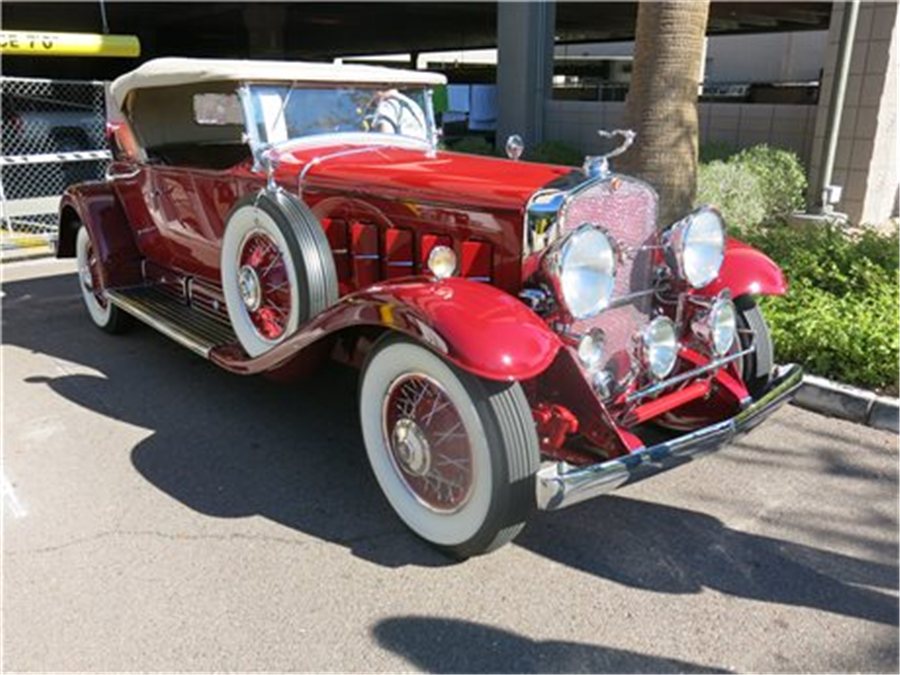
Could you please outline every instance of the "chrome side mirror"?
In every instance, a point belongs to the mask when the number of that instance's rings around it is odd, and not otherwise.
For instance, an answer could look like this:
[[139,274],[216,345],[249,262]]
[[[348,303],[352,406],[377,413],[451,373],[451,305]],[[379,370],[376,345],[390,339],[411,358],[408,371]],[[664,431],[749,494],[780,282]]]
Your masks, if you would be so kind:
[[505,151],[508,158],[515,161],[521,158],[525,148],[525,143],[521,136],[517,134],[512,134],[507,139],[505,147]]

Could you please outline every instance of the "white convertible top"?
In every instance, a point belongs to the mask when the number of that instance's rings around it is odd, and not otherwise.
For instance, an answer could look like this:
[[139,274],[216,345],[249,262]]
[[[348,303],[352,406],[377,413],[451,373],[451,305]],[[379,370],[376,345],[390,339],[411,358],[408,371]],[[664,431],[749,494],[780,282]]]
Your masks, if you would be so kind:
[[209,59],[167,57],[149,60],[136,69],[117,78],[111,85],[111,92],[117,106],[121,109],[129,93],[138,89],[184,85],[201,82],[236,81],[363,84],[407,85],[440,85],[446,83],[446,77],[437,73],[361,65],[347,65],[318,62]]

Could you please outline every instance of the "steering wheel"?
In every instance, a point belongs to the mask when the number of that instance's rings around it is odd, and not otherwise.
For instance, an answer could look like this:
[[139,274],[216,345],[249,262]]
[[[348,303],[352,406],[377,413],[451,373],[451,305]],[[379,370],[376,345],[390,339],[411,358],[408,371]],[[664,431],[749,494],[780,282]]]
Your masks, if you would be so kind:
[[[406,96],[398,92],[384,94],[375,94],[366,106],[367,111],[374,106],[374,111],[363,116],[363,120],[369,124],[368,130],[374,129],[382,122],[386,122],[391,128],[391,133],[401,135],[401,128],[400,119],[407,114],[412,117],[424,132],[427,127],[418,106]],[[397,111],[396,117],[381,111],[386,104],[395,106]]]

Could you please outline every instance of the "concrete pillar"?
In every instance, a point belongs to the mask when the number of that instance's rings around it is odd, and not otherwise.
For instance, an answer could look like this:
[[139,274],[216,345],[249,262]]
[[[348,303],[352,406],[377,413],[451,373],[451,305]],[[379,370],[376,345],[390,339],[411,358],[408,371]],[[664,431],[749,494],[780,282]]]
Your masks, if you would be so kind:
[[250,4],[244,11],[244,20],[248,37],[248,54],[250,58],[267,58],[276,59],[285,57],[285,45],[286,11],[284,6],[272,3],[261,3]]
[[[897,74],[900,70],[898,59],[898,11],[896,3],[862,3],[854,42],[834,168],[833,184],[842,186],[842,199],[836,206],[837,211],[847,213],[852,223],[878,225],[897,215],[898,208],[897,103]],[[838,38],[844,10],[844,3],[834,3],[816,119],[816,124],[810,170],[810,202],[815,204],[822,157],[824,153],[827,113],[837,56]]]
[[526,150],[543,140],[545,101],[550,98],[552,87],[555,2],[499,2],[497,6],[498,16],[498,65],[497,69],[498,107],[497,146],[503,148],[508,134],[519,133],[526,142]]

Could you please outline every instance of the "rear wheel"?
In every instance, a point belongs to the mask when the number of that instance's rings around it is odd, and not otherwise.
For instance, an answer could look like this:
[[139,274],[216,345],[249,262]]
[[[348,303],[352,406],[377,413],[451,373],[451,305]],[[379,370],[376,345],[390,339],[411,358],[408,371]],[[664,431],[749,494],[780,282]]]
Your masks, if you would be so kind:
[[397,515],[416,534],[447,553],[462,558],[489,552],[512,540],[522,530],[526,517],[534,506],[534,477],[539,461],[539,447],[528,403],[519,384],[487,381],[457,369],[427,349],[404,338],[391,336],[375,345],[364,367],[360,387],[360,406],[362,429],[368,457],[377,481]]
[[100,262],[87,227],[82,226],[79,222],[74,222],[73,227],[77,229],[76,242],[76,257],[79,285],[84,303],[90,317],[96,326],[109,333],[114,334],[120,333],[127,329],[130,324],[130,317],[121,310],[110,303],[103,289],[100,276]]

